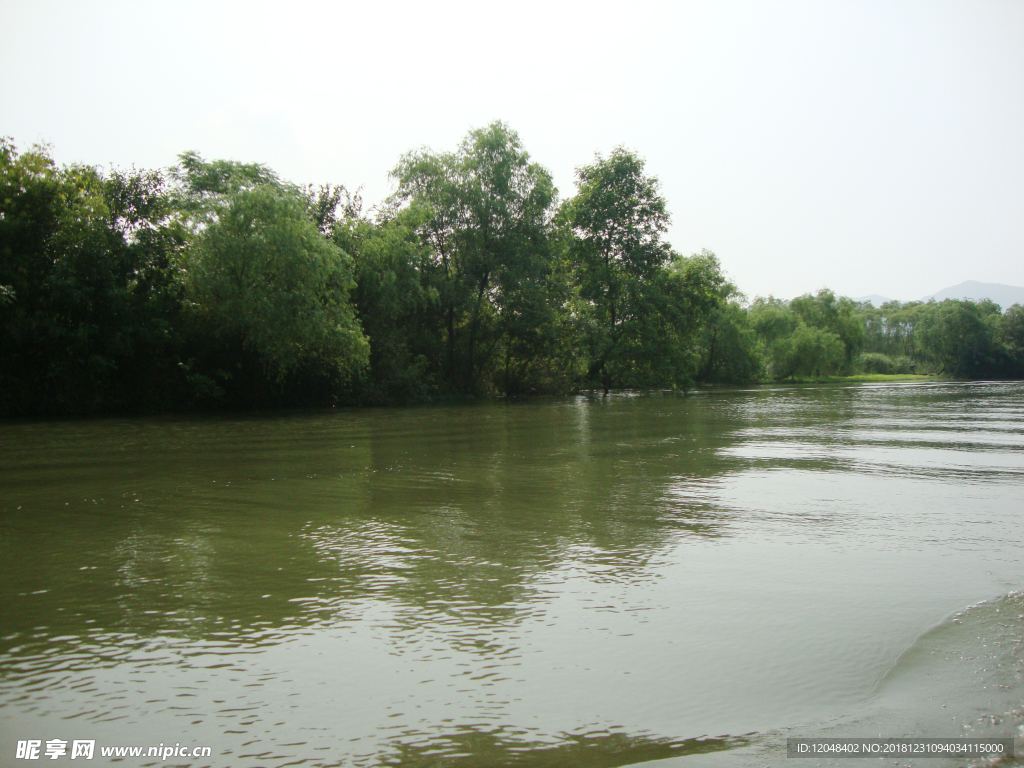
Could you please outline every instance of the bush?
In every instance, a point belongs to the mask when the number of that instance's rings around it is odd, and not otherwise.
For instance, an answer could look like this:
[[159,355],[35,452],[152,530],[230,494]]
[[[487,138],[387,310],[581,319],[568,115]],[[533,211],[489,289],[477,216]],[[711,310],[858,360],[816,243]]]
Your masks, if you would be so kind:
[[915,364],[910,358],[903,356],[891,356],[880,353],[864,353],[859,357],[858,366],[863,373],[884,374],[909,374],[915,372]]

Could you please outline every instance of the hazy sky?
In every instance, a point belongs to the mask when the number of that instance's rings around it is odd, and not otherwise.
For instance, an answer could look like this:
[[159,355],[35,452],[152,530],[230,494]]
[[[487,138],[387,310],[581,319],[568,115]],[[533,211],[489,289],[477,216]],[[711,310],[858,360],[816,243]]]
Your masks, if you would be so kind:
[[376,203],[390,192],[388,173],[402,153],[419,146],[453,150],[468,130],[501,118],[519,133],[531,156],[551,171],[563,198],[574,194],[574,168],[620,144],[639,152],[661,184],[674,220],[668,238],[683,253],[712,249],[744,292],[788,298],[826,286],[851,297],[875,293],[908,301],[967,279],[1024,286],[1024,4],[1021,0],[796,2],[558,3],[189,2],[0,0],[0,132],[22,146],[49,141],[59,162],[164,168],[182,151],[268,164],[289,181],[365,186],[364,199]]

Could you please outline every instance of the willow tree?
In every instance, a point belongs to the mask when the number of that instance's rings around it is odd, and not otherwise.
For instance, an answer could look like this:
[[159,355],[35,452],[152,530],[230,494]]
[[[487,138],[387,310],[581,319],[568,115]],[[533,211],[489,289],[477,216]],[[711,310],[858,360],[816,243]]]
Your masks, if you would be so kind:
[[696,332],[705,316],[719,304],[724,279],[712,254],[683,258],[674,253],[663,237],[670,221],[657,179],[644,174],[644,161],[635,154],[619,147],[606,158],[598,154],[594,163],[577,169],[578,194],[563,206],[559,216],[568,234],[569,260],[580,300],[578,311],[585,330],[589,355],[587,378],[607,390],[611,387],[689,386],[697,374]]
[[433,256],[426,279],[436,293],[441,314],[444,354],[443,377],[461,392],[480,388],[485,375],[503,367],[495,362],[503,356],[505,369],[544,354],[543,335],[532,338],[530,332],[554,320],[550,294],[551,259],[549,233],[555,190],[549,172],[530,160],[517,134],[502,122],[496,122],[483,129],[471,131],[454,154],[419,150],[404,156],[391,175],[399,182],[393,205],[418,208],[425,212],[416,229]]
[[368,347],[349,297],[353,284],[351,259],[310,220],[308,201],[300,189],[282,183],[266,168],[219,161],[207,164],[195,155],[184,155],[177,174],[195,237],[184,261],[186,299],[194,344],[198,348],[197,371],[230,391],[235,402],[252,403],[270,399],[296,400],[304,387],[319,385],[327,393],[366,366]]
[[849,297],[837,297],[830,289],[822,288],[815,295],[805,294],[790,301],[790,308],[809,326],[834,334],[842,341],[845,359],[844,364],[847,370],[851,369],[856,358],[863,348],[866,333],[864,320],[857,311],[858,307]]
[[921,325],[922,347],[941,367],[942,371],[956,377],[968,379],[1002,375],[1006,365],[1006,351],[998,342],[998,331],[1002,319],[1000,307],[987,299],[979,302],[948,299],[942,302],[925,304],[926,310]]

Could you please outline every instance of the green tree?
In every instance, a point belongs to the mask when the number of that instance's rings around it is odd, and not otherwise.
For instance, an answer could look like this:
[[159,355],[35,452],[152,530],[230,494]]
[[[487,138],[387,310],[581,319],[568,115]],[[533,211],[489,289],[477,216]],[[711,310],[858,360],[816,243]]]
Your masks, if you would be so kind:
[[766,350],[777,341],[791,335],[798,325],[799,318],[790,308],[787,302],[769,295],[769,297],[756,297],[749,311],[751,323],[757,338]]
[[577,310],[582,319],[589,355],[587,379],[600,384],[606,392],[613,386],[689,386],[696,373],[696,345],[694,336],[703,317],[720,302],[718,291],[724,280],[712,253],[685,260],[673,253],[663,237],[670,219],[656,179],[645,175],[643,160],[623,148],[616,148],[607,158],[597,155],[594,163],[577,169],[578,194],[564,204],[559,217],[569,235],[568,256],[579,298]]
[[762,377],[765,365],[761,346],[757,342],[757,336],[751,321],[750,313],[736,299],[733,286],[729,285],[724,293],[721,305],[710,313],[702,328],[700,339],[701,359],[698,379],[703,382],[726,384],[738,384],[754,382]]
[[999,307],[988,300],[976,303],[968,300],[955,300],[949,299],[939,303],[926,304],[928,311],[921,324],[921,341],[924,351],[936,360],[944,372],[960,378],[975,378],[1000,376],[1005,366],[1002,350],[997,343],[997,329],[1001,320]]
[[[188,151],[179,156],[177,165],[170,170],[170,176],[176,183],[176,207],[189,221],[196,230],[216,219],[218,212],[225,204],[230,194],[263,186],[269,186],[281,189],[287,188],[274,171],[261,164],[248,164],[226,160],[205,161],[198,152]],[[306,198],[302,191],[291,186],[293,192]]]
[[884,303],[880,308],[862,307],[859,311],[865,330],[863,350],[868,353],[884,354],[891,358],[907,358],[916,366],[921,366],[926,362],[924,353],[921,347],[918,331],[922,318],[930,311],[925,304],[918,302],[901,303],[897,301]]
[[[846,363],[847,348],[839,334],[806,322],[801,312],[827,327],[828,322],[813,314],[820,306],[814,296],[806,296],[788,303],[773,297],[756,299],[750,311],[751,323],[768,365],[768,375],[774,379],[815,377],[839,373]],[[825,305],[834,304],[826,300]],[[802,311],[796,312],[794,305]]]
[[999,339],[1003,346],[1008,360],[1008,368],[1007,375],[1012,378],[1024,378],[1024,306],[1015,303],[1002,316],[998,331]]
[[11,141],[0,141],[0,284],[5,288],[0,306],[0,410],[7,412],[82,412],[133,407],[158,407],[173,399],[176,379],[175,317],[180,305],[180,290],[172,263],[183,241],[181,232],[168,222],[168,193],[161,173],[114,170],[108,178],[89,165],[58,168],[43,147],[21,154]]
[[790,351],[789,339],[802,321],[785,301],[770,296],[756,298],[748,312],[749,321],[766,367],[766,374],[773,379],[779,379],[791,375],[789,360],[791,356]]
[[770,348],[773,376],[778,379],[799,377],[805,378],[837,374],[844,364],[845,354],[845,347],[840,337],[828,331],[808,325],[801,319],[791,335],[777,340]]
[[531,162],[516,133],[498,121],[467,136],[456,153],[439,154],[426,150],[406,154],[392,173],[399,186],[391,206],[417,207],[427,212],[417,230],[433,255],[427,282],[435,288],[443,317],[444,377],[457,391],[476,392],[488,372],[493,374],[495,357],[503,345],[506,356],[536,356],[545,350],[524,342],[523,317],[533,326],[554,312],[547,287],[553,270],[549,241],[550,214],[556,193],[548,171]]
[[865,332],[864,324],[855,302],[845,297],[838,297],[829,289],[823,288],[814,295],[807,294],[795,299],[790,303],[790,307],[808,326],[832,333],[842,341],[844,348],[845,366],[848,371],[863,347]]
[[200,367],[213,370],[241,402],[258,402],[272,395],[258,385],[266,383],[276,396],[286,395],[285,383],[299,375],[336,383],[348,380],[366,364],[368,348],[349,298],[353,285],[350,258],[321,233],[308,216],[302,200],[291,189],[272,184],[261,184],[250,189],[242,188],[217,198],[212,210],[203,213],[208,222],[185,258],[186,293],[193,332],[206,340],[208,358]]
[[353,301],[370,346],[369,365],[359,379],[359,399],[374,403],[428,399],[437,393],[442,372],[438,364],[443,357],[443,351],[436,288],[430,284],[432,253],[417,234],[427,213],[416,207],[391,212],[376,223],[363,215],[359,204],[352,205],[350,199],[342,216],[333,227],[333,241],[353,258],[355,286]]

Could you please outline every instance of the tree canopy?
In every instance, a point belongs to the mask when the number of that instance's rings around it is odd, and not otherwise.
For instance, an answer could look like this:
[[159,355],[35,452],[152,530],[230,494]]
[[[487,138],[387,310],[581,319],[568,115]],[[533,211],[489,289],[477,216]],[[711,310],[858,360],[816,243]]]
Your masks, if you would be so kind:
[[577,169],[578,191],[560,210],[560,221],[567,232],[568,258],[578,297],[577,310],[582,317],[588,358],[587,379],[600,385],[606,393],[612,387],[687,386],[693,383],[697,366],[692,338],[702,317],[720,304],[719,288],[724,282],[716,259],[707,256],[684,260],[662,239],[670,220],[657,180],[644,174],[644,161],[621,146],[605,158],[598,154],[593,163]]
[[392,173],[396,192],[380,206],[364,212],[360,194],[336,183],[293,185],[264,165],[183,154],[169,170],[110,169],[54,163],[45,146],[20,152],[11,139],[0,140],[0,415],[344,403],[388,403],[458,397],[571,392],[588,388],[672,388],[867,373],[932,372],[962,378],[1024,378],[1024,311],[1017,305],[1004,312],[990,301],[860,305],[827,289],[786,301],[769,296],[748,302],[726,277],[714,253],[679,255],[665,239],[670,217],[658,183],[638,154],[620,146],[577,169],[575,194],[560,202],[549,171],[533,161],[513,129],[499,121],[470,132],[453,151],[415,150],[401,157]]
[[500,122],[470,133],[455,153],[435,153],[425,149],[406,155],[392,173],[399,186],[394,201],[425,213],[418,221],[417,232],[431,253],[430,276],[443,319],[444,377],[461,390],[475,391],[501,351],[507,358],[537,355],[541,350],[522,344],[524,316],[543,324],[550,308],[546,283],[552,267],[549,228],[555,192],[549,172],[530,160],[516,133]]

